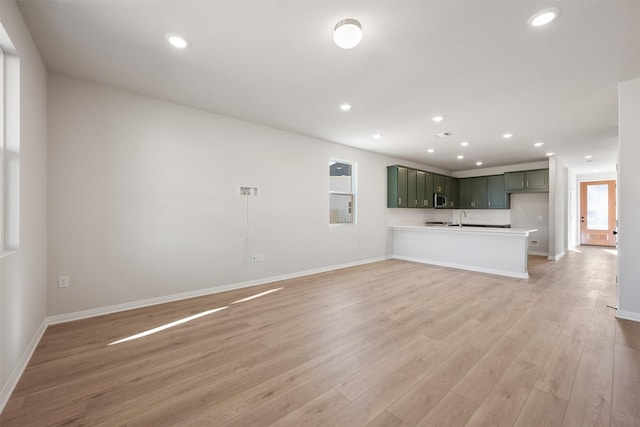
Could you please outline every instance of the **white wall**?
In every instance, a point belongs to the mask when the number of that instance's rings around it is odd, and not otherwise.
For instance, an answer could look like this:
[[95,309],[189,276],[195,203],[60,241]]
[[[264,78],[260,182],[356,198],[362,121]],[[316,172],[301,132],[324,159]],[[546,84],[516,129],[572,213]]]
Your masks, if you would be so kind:
[[568,248],[568,242],[566,230],[568,226],[568,194],[570,190],[568,182],[568,170],[558,158],[554,156],[549,159],[549,258],[557,260],[565,254],[565,249]]
[[46,316],[46,192],[47,188],[46,171],[46,71],[15,3],[10,0],[1,0],[0,5],[0,21],[14,45],[20,58],[20,142],[21,146],[20,183],[20,250],[0,259],[0,411],[12,386],[33,340],[39,336]]
[[618,317],[640,321],[640,220],[640,197],[638,197],[638,184],[640,180],[640,170],[637,164],[640,157],[640,91],[640,78],[619,83],[619,162],[618,191],[619,235],[618,240],[619,256],[618,273],[619,277],[618,300]]
[[[549,193],[511,193],[511,220],[512,228],[537,229],[537,231],[530,234],[529,241],[529,254],[549,256]],[[537,241],[537,245],[531,243]]]
[[[57,75],[49,75],[49,176],[48,311],[51,316],[216,287],[383,257],[389,253],[386,222],[386,166],[405,162],[381,155],[233,119]],[[329,226],[329,160],[333,158],[357,162],[357,225]],[[239,186],[259,186],[259,196],[249,199],[251,237],[247,243],[245,227],[246,196],[239,196]],[[70,287],[62,289],[57,286],[59,275],[70,275]],[[251,253],[264,254],[264,263],[248,263]]]

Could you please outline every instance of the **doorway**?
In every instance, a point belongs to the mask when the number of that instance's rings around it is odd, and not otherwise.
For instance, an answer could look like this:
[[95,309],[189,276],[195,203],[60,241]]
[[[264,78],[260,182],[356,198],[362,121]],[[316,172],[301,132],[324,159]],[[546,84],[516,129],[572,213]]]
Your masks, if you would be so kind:
[[580,244],[585,245],[616,246],[616,240],[614,234],[616,226],[616,180],[608,180],[604,181],[580,182]]

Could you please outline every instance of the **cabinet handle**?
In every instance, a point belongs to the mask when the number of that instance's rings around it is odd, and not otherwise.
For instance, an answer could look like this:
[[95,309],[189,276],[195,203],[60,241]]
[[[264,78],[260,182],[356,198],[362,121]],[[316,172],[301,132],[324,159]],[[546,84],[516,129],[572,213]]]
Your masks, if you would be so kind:
[[526,182],[526,187],[528,187],[528,179]]
[[424,200],[423,202],[423,206],[426,207],[428,206],[428,200]]
[[488,207],[492,206],[491,205],[491,203],[489,200],[488,202]]
[[414,199],[414,206],[417,207],[418,203],[417,204],[417,199]]
[[402,204],[401,200],[403,199],[399,198],[398,199],[398,205],[401,205]]
[[524,188],[524,181],[521,181],[521,188]]

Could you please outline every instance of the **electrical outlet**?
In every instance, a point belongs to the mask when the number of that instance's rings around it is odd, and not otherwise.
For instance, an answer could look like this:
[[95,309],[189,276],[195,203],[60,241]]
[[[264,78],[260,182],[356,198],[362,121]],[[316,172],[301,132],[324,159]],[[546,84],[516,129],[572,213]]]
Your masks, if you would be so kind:
[[64,288],[69,287],[69,276],[59,276],[59,280],[58,284],[59,288]]
[[539,245],[539,241],[537,240],[531,240],[531,245],[533,246],[537,246]]
[[258,187],[240,187],[240,195],[247,196],[257,196],[258,194]]
[[254,254],[253,256],[252,254],[251,261],[253,263],[264,262],[264,254]]

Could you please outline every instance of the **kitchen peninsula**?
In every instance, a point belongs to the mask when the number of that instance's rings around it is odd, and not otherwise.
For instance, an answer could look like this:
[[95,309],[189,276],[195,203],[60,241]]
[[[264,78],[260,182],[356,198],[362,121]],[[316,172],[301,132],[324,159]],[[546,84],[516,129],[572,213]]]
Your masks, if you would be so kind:
[[458,226],[443,226],[394,226],[390,227],[393,231],[393,257],[398,259],[500,275],[518,278],[528,278],[528,240],[530,234],[537,229],[524,229]]

